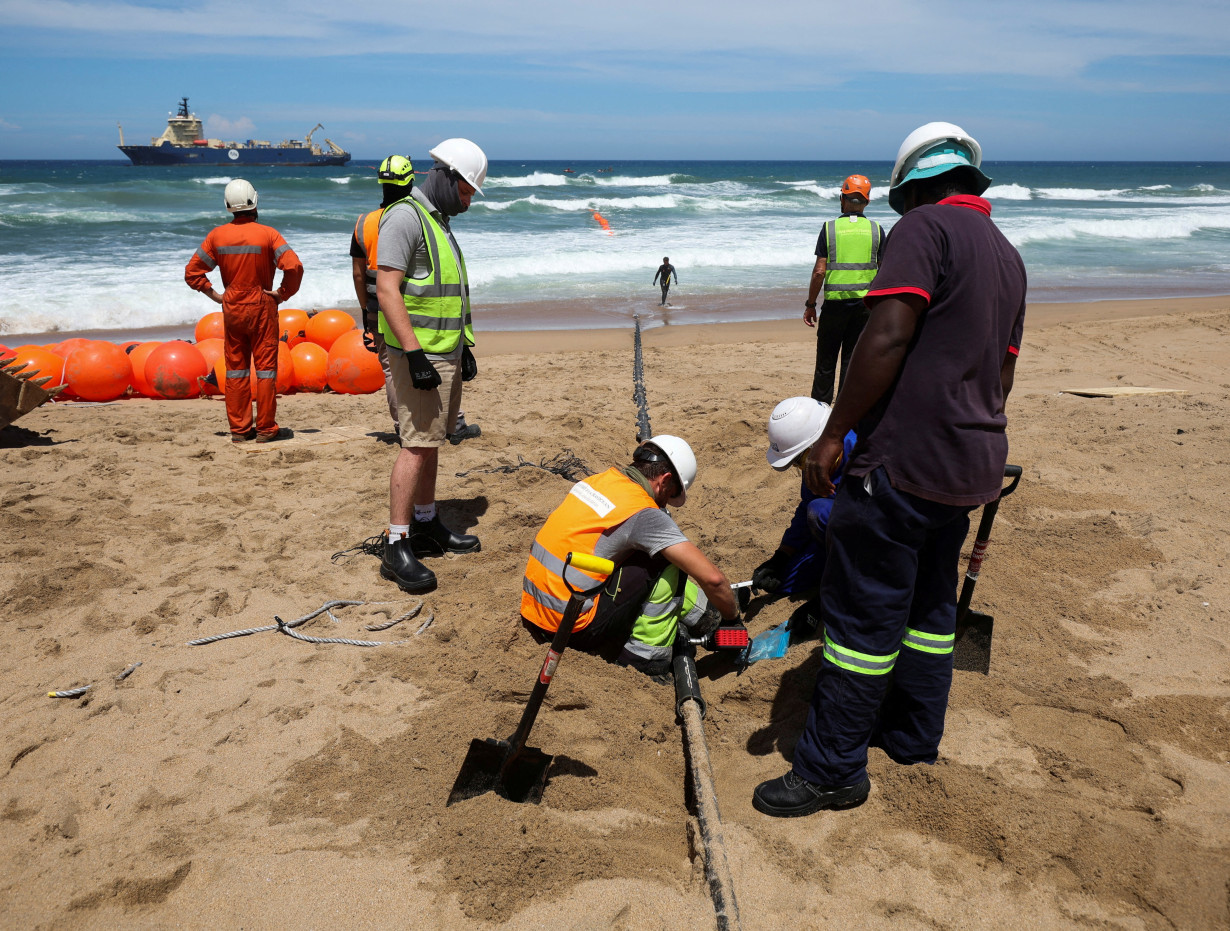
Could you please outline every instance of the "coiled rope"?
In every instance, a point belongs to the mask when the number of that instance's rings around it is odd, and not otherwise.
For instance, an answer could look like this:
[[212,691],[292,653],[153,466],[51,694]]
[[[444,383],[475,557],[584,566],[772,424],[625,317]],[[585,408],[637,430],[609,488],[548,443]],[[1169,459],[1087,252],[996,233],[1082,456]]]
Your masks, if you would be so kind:
[[189,641],[186,645],[197,646],[268,631],[277,630],[281,627],[292,628],[299,626],[320,615],[328,612],[335,607],[364,605],[366,602],[355,600],[335,600],[327,603],[322,607],[299,618],[288,622],[279,621],[274,624],[238,630]]

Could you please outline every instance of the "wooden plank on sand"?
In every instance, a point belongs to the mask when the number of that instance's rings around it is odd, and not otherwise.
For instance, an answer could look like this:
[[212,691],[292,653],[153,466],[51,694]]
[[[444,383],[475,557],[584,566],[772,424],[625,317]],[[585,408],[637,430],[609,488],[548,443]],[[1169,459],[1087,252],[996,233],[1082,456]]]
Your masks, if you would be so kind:
[[1114,386],[1110,387],[1082,388],[1068,388],[1060,389],[1060,393],[1065,393],[1085,397],[1110,398],[1122,396],[1156,395],[1161,394],[1184,394],[1189,393],[1184,389],[1177,389],[1123,386]]

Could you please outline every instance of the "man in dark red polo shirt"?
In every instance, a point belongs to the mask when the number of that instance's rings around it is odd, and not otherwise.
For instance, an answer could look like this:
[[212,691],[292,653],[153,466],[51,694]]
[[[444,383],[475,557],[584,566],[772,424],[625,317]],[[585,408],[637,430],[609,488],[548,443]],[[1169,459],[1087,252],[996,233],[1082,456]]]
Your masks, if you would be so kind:
[[789,772],[756,787],[752,804],[763,813],[784,817],[861,804],[870,792],[866,769],[868,745],[879,746],[900,765],[936,761],[951,684],[958,562],[972,509],[998,497],[1008,450],[1004,404],[1011,388],[1025,312],[1026,276],[1022,259],[990,219],[991,205],[980,196],[991,182],[981,170],[981,149],[975,140],[952,123],[931,123],[917,129],[903,142],[892,174],[889,203],[902,216],[889,235],[880,269],[866,297],[871,316],[854,353],[848,379],[805,466],[805,479],[816,494],[832,494],[831,476],[842,451],[842,439],[852,427],[859,435],[837,492],[828,529],[828,549],[820,596],[825,626],[823,655],[808,717]]

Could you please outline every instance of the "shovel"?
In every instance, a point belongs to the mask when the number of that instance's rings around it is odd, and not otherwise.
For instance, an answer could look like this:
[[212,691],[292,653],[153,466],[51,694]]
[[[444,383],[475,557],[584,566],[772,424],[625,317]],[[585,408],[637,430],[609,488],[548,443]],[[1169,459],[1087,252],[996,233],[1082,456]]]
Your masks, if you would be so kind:
[[989,543],[991,529],[1001,500],[1016,490],[1022,476],[1022,467],[1015,465],[1005,465],[1004,476],[1012,480],[997,499],[984,506],[956,610],[956,631],[953,662],[955,669],[989,674],[990,655],[994,618],[983,612],[969,610],[973,593]]
[[608,576],[614,571],[614,564],[608,560],[584,554],[570,552],[565,560],[562,576],[571,594],[518,726],[508,740],[473,739],[445,806],[493,791],[513,802],[539,802],[545,785],[546,773],[553,757],[525,744],[549,685],[587,597],[596,594],[606,582],[601,582],[584,591],[578,591],[569,579],[568,570],[570,566],[586,572]]

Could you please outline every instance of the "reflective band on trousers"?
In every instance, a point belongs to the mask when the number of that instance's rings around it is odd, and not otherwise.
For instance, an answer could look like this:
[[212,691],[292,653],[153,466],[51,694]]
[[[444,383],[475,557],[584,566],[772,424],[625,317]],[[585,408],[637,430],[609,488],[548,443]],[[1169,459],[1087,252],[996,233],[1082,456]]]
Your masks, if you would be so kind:
[[[260,254],[263,248],[258,245],[232,245],[230,246],[218,246],[218,252],[220,255],[224,254],[228,255],[241,254]],[[289,247],[282,247],[284,249]]]
[[276,370],[256,370],[255,374],[258,379],[276,379]]
[[883,675],[892,670],[899,651],[886,655],[875,655],[862,653],[842,647],[834,642],[826,631],[823,657],[841,668],[857,673],[869,675]]
[[207,267],[209,270],[213,270],[217,264],[215,260],[206,252],[202,248],[198,247],[196,250],[196,254]]
[[955,634],[934,634],[916,630],[907,627],[905,636],[901,642],[905,646],[923,652],[935,654],[950,654],[954,651]]
[[859,215],[826,222],[827,260],[824,288],[825,299],[841,300],[861,298],[867,293],[877,271],[882,229],[879,224]]
[[249,370],[226,370],[226,379],[236,379],[249,377]]
[[673,655],[673,645],[657,646],[650,645],[630,637],[623,648],[628,654],[647,660],[654,660],[669,658]]

